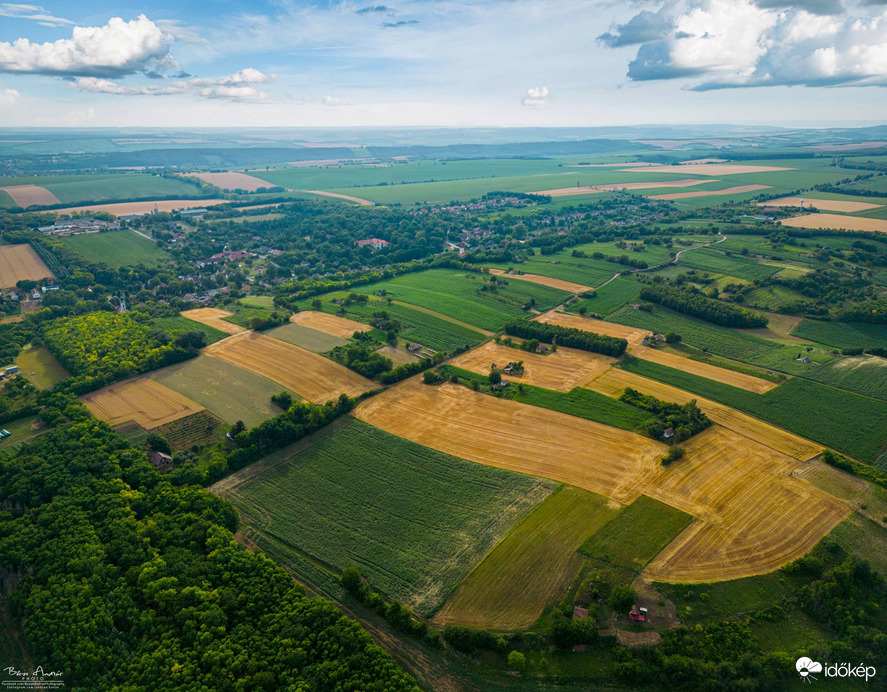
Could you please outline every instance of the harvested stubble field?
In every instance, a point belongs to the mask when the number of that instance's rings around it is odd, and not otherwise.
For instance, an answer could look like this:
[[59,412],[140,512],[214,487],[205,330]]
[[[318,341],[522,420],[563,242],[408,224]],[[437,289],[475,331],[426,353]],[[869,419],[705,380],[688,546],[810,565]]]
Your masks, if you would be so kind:
[[354,397],[374,388],[376,384],[341,365],[312,352],[274,338],[253,332],[244,332],[206,347],[205,353],[221,358],[268,378],[295,392],[309,401],[320,403],[335,399],[342,393]]
[[369,200],[345,194],[318,190],[308,190],[307,192],[311,194],[340,199],[356,203],[360,205],[374,206],[376,204]]
[[326,313],[314,311],[300,311],[290,317],[290,322],[323,332],[344,339],[348,339],[352,337],[355,331],[364,332],[373,328],[369,325]]
[[[623,190],[637,190],[667,188],[684,188],[711,182],[710,180],[689,178],[678,180],[666,180],[643,182],[608,183],[585,186],[580,186],[536,191],[530,194],[544,195],[555,197],[582,195],[593,193]],[[675,171],[657,171],[673,173]]]
[[781,455],[733,432],[715,426],[696,436],[684,445],[687,451],[685,458],[669,467],[644,491],[649,495],[699,518],[648,565],[644,574],[651,580],[696,583],[733,579],[771,572],[790,561],[802,557],[850,513],[849,507],[835,497],[789,475],[798,463],[794,459]]
[[629,348],[637,346],[647,336],[652,333],[647,330],[634,328],[615,323],[582,316],[576,314],[557,311],[551,311],[534,318],[538,321],[600,334],[625,339],[628,343]]
[[577,550],[584,540],[611,519],[618,510],[618,504],[598,495],[567,486],[549,497],[509,533],[466,578],[432,621],[439,626],[451,623],[500,631],[508,631],[530,627],[540,616],[545,606],[562,598],[583,562]]
[[658,173],[674,173],[679,170],[681,174],[686,174],[710,176],[723,176],[740,174],[761,173],[796,170],[792,168],[760,165],[727,164],[711,163],[687,163],[678,167],[667,165],[646,168],[643,172]]
[[520,376],[514,375],[505,375],[506,379],[564,392],[583,386],[610,368],[613,360],[605,356],[575,349],[559,347],[556,352],[545,355],[527,352],[490,341],[483,345],[461,355],[451,362],[451,365],[485,375],[489,373],[494,362],[499,370],[510,362],[524,361],[524,374]]
[[259,189],[273,187],[273,184],[250,175],[242,173],[229,171],[225,172],[210,173],[206,172],[202,173],[189,173],[188,175],[225,190],[244,190],[248,192],[253,192]]
[[637,346],[632,351],[632,355],[642,359],[654,362],[753,392],[762,394],[777,386],[776,383],[743,373],[730,370],[706,363],[694,360],[653,348]]
[[184,417],[203,411],[204,407],[155,381],[141,376],[116,383],[95,392],[85,395],[81,399],[95,417],[108,423],[113,426],[132,420],[143,428],[150,430]]
[[782,225],[787,226],[812,229],[834,229],[877,232],[887,233],[887,220],[863,217],[847,216],[839,214],[829,214],[817,213],[781,220]]
[[208,207],[214,205],[227,203],[231,200],[219,199],[202,199],[198,200],[180,199],[167,200],[98,204],[51,210],[57,215],[69,215],[75,212],[106,212],[116,216],[135,214],[143,214],[152,212],[155,208],[161,212],[169,212],[177,210]]
[[19,280],[37,280],[54,277],[53,275],[29,244],[0,246],[0,288],[13,288]]
[[736,186],[719,190],[711,190],[653,195],[652,194],[651,199],[664,200],[676,200],[715,196],[719,196],[752,192],[770,188],[772,186],[756,184],[750,184],[748,185]]
[[845,200],[817,199],[808,197],[790,196],[758,203],[758,206],[767,207],[810,207],[823,210],[850,213],[864,211],[879,208],[884,205]]
[[42,206],[59,204],[60,202],[53,193],[43,187],[35,185],[15,185],[11,186],[0,186],[0,190],[9,194],[17,206],[24,208],[31,206]]
[[447,383],[437,386],[423,385],[419,379],[412,379],[364,402],[355,410],[355,417],[394,434],[444,452],[480,463],[560,481],[625,502],[635,499],[644,479],[659,472],[659,461],[666,451],[665,446],[641,435],[554,411],[488,396],[457,385]]
[[717,402],[703,398],[681,389],[619,368],[612,368],[586,386],[590,389],[617,399],[627,386],[644,393],[664,400],[683,404],[695,399],[701,410],[715,422],[730,430],[772,449],[801,461],[807,460],[817,455],[821,450],[821,446]]
[[223,318],[231,316],[232,313],[216,308],[198,308],[180,312],[180,316],[206,325],[230,335],[239,333],[244,331],[243,327],[227,321]]
[[[592,291],[593,287],[573,282],[530,273],[531,274],[507,274],[508,277],[547,286],[575,294],[583,293],[588,291]],[[499,269],[489,269],[489,273],[495,275],[506,275],[506,271]]]

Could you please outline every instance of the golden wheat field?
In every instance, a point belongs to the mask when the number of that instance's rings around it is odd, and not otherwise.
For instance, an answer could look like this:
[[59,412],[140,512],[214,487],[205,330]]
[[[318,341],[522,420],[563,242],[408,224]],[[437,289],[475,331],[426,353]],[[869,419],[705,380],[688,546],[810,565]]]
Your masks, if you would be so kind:
[[54,277],[53,275],[29,244],[12,245],[0,246],[0,288],[13,288],[19,280],[37,280]]
[[869,210],[881,207],[882,205],[856,201],[816,199],[807,197],[794,196],[790,196],[758,203],[758,206],[767,207],[781,207],[785,206],[814,208],[823,210],[850,213]]
[[204,407],[155,381],[142,377],[137,377],[129,380],[122,381],[81,397],[82,401],[95,417],[112,425],[132,421],[149,430],[178,419],[204,410]]
[[533,274],[506,274],[505,270],[497,269],[488,269],[489,273],[495,275],[505,275],[509,279],[517,279],[551,287],[571,293],[576,294],[582,293],[593,290],[593,287],[564,280]]
[[492,466],[560,481],[625,502],[629,502],[639,495],[638,486],[645,478],[658,472],[659,461],[666,451],[665,446],[643,436],[558,412],[493,397],[453,384],[429,386],[414,378],[369,399],[359,405],[354,414],[359,419],[396,435],[462,458]]
[[535,318],[537,321],[619,338],[623,338],[627,341],[630,348],[635,346],[652,333],[646,330],[629,327],[619,324],[582,316],[576,314],[557,311],[549,311]]
[[60,202],[53,193],[43,187],[28,184],[26,185],[0,186],[0,191],[4,191],[8,193],[16,204],[23,208],[31,206],[42,206],[59,204]]
[[355,331],[364,332],[373,329],[370,325],[365,324],[333,315],[315,311],[301,311],[290,316],[290,322],[341,338],[348,339],[352,337]]
[[180,315],[194,321],[202,323],[229,334],[236,334],[245,331],[243,327],[222,319],[231,315],[232,313],[216,308],[198,308],[180,312]]
[[189,173],[188,175],[225,190],[234,190],[238,189],[253,192],[259,189],[273,187],[273,184],[250,175],[238,172],[226,171],[228,172],[207,173],[209,172],[197,173]]
[[887,233],[887,220],[862,217],[847,216],[839,214],[815,213],[781,220],[782,226],[787,226],[814,229],[834,229],[877,232]]
[[199,208],[226,203],[230,200],[220,199],[206,199],[196,200],[177,199],[169,200],[97,204],[51,210],[56,215],[71,214],[75,212],[106,212],[117,216],[133,214],[142,214],[151,213],[155,208],[160,212],[169,212],[177,210]]
[[588,388],[611,397],[618,398],[627,386],[644,393],[665,400],[683,404],[695,399],[700,407],[713,421],[730,430],[757,442],[778,452],[802,461],[806,461],[821,452],[821,446],[722,404],[700,397],[681,389],[617,368],[612,368],[585,386]]
[[630,352],[633,356],[657,363],[726,384],[761,394],[777,386],[776,383],[743,373],[730,370],[663,351],[658,349],[641,346],[637,346]]
[[802,557],[850,513],[849,507],[835,497],[789,475],[798,462],[719,426],[713,426],[685,443],[686,457],[665,469],[643,492],[648,495],[695,516],[697,520],[665,548],[646,568],[645,577],[660,581],[700,583],[733,579],[771,572],[790,561]]
[[451,362],[452,365],[484,375],[489,374],[493,363],[501,370],[510,362],[524,361],[524,372],[522,376],[504,374],[505,379],[515,382],[521,382],[550,389],[567,392],[576,387],[583,386],[610,368],[613,360],[605,356],[575,349],[559,347],[556,352],[543,355],[527,352],[490,341],[461,355]]
[[731,195],[768,189],[772,186],[756,184],[748,184],[750,185],[736,186],[720,190],[713,190],[673,193],[649,196],[651,199],[666,200],[677,200],[701,197]]
[[355,397],[376,387],[374,383],[341,365],[321,356],[299,347],[268,336],[249,331],[225,339],[207,347],[203,352],[226,360],[265,377],[291,390],[309,401],[321,403],[338,398],[343,393]]

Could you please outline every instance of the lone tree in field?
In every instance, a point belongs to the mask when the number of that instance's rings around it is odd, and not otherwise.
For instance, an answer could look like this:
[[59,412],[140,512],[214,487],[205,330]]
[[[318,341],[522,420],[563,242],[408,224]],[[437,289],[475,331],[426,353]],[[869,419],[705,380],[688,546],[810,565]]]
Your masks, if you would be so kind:
[[635,603],[637,599],[637,592],[629,585],[618,585],[614,587],[608,600],[608,604],[617,612],[624,612],[630,609]]
[[493,385],[500,384],[502,380],[501,372],[494,370],[489,374],[488,380],[489,378],[489,383]]

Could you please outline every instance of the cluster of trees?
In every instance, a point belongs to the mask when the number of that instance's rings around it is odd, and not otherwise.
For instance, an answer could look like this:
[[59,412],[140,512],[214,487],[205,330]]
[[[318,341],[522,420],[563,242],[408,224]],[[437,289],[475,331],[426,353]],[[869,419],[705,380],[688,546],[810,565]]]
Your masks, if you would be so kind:
[[852,474],[864,478],[887,489],[887,472],[868,464],[864,464],[827,449],[823,450],[822,459],[828,464]]
[[887,324],[887,299],[882,299],[884,298],[868,302],[864,304],[852,306],[844,310],[841,315],[841,320],[847,322],[861,322],[881,324]]
[[[187,332],[172,339],[165,332],[153,330],[145,323],[150,321],[150,317],[141,313],[92,312],[81,316],[57,319],[44,325],[42,331],[43,340],[62,365],[77,376],[70,385],[75,392],[82,393],[141,372],[145,372],[193,357],[205,343],[205,334],[201,332]],[[164,344],[164,335],[168,340]]]
[[9,621],[22,631],[30,656],[47,670],[62,670],[64,683],[76,689],[334,689],[412,691],[419,689],[353,620],[348,619],[328,601],[308,597],[302,587],[260,552],[252,553],[233,540],[238,518],[230,504],[195,486],[173,487],[148,463],[146,453],[133,448],[71,398],[65,411],[72,422],[46,433],[15,455],[0,459],[0,567],[12,591],[7,601]]
[[427,370],[445,360],[449,355],[445,352],[439,352],[430,357],[423,358],[419,360],[401,365],[381,374],[379,380],[381,384],[386,385],[395,383],[419,373]]
[[340,579],[341,586],[353,597],[371,608],[384,618],[392,628],[407,635],[427,642],[433,646],[440,646],[440,634],[429,635],[427,621],[415,619],[409,608],[395,599],[388,601],[377,592],[373,590],[365,580],[357,567],[349,566],[343,572]]
[[655,415],[655,419],[645,426],[644,432],[651,437],[658,440],[662,440],[666,429],[671,428],[675,431],[672,441],[677,445],[712,425],[712,421],[699,409],[695,399],[683,405],[672,402],[664,401],[650,395],[645,395],[631,388],[626,388],[619,399],[624,402],[650,412]]
[[765,328],[768,323],[767,318],[754,312],[707,297],[696,289],[670,286],[662,284],[654,284],[643,287],[640,294],[641,299],[662,305],[679,312],[723,326],[738,328]]
[[393,364],[390,358],[383,356],[376,351],[382,344],[365,332],[354,332],[354,342],[334,348],[329,355],[338,362],[367,378],[372,379],[381,374],[392,370]]
[[621,356],[625,351],[628,345],[625,339],[602,335],[578,329],[533,321],[512,321],[503,326],[506,334],[526,339],[537,339],[542,342],[589,351],[615,357]]

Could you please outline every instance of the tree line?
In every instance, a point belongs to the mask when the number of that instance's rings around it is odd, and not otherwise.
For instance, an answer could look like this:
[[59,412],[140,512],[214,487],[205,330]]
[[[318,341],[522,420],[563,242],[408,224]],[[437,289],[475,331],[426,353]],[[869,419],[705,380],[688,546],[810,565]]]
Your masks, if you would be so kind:
[[707,297],[696,289],[671,286],[660,284],[653,284],[644,287],[639,294],[641,299],[662,305],[674,310],[721,326],[737,328],[765,328],[768,323],[767,318],[754,312]]
[[504,326],[505,334],[527,339],[537,339],[542,342],[598,353],[614,357],[622,356],[628,345],[625,339],[595,333],[574,328],[532,321],[511,321]]

